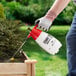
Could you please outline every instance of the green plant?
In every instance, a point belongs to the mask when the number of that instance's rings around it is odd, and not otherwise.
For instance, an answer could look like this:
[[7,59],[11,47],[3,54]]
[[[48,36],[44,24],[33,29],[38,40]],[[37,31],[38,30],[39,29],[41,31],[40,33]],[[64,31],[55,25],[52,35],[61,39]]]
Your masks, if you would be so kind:
[[23,5],[17,7],[14,13],[14,15],[16,18],[21,20],[25,22],[32,23],[33,23],[35,19],[41,16],[42,10],[40,6],[36,4],[32,4],[34,5],[25,6],[21,6]]
[[15,1],[11,2],[8,2],[5,8],[6,18],[9,19],[15,20],[15,16],[13,15],[15,11],[15,10],[20,4],[17,2],[13,2]]
[[16,0],[16,1],[21,3],[22,4],[27,6],[28,5],[29,5],[30,0]]
[[[7,3],[6,14],[7,19],[19,19],[25,22],[32,23],[36,20],[34,19],[36,19],[44,15],[48,8],[47,4],[48,6],[48,3],[47,3],[45,8],[45,5],[41,5],[38,1],[38,5],[37,3],[33,4],[35,3],[30,4],[29,2],[29,5],[23,5],[18,2],[11,1],[13,2],[9,2]],[[28,1],[26,0],[26,4]],[[50,5],[49,4],[49,6],[50,6]]]
[[63,12],[63,14],[62,12],[64,20],[68,23],[71,23],[72,20],[75,12],[76,8],[73,3],[72,0],[71,2]]
[[7,4],[6,0],[0,0],[0,3],[4,6],[8,5]]
[[[34,23],[35,20],[45,15],[46,13],[50,8],[55,0],[14,0],[16,1],[12,0],[1,0],[0,2],[2,3],[5,8],[5,11],[7,19],[14,19],[12,20],[18,19],[23,21],[27,23]],[[71,22],[73,18],[74,13],[76,9],[76,5],[75,7],[73,3],[72,0],[69,4],[63,11],[55,20],[54,24],[71,24]]]
[[4,9],[2,4],[0,4],[0,18],[6,19],[4,18],[6,18],[4,13]]
[[[12,57],[12,56],[17,50],[20,46],[24,40],[25,38],[25,33],[22,32],[18,30],[19,27],[23,25],[22,23],[21,25],[21,23],[17,21],[15,21],[17,22],[13,21],[9,20],[11,21],[8,20],[0,19],[0,60],[4,60],[9,58]],[[17,57],[21,56],[20,55],[19,52],[16,56]]]

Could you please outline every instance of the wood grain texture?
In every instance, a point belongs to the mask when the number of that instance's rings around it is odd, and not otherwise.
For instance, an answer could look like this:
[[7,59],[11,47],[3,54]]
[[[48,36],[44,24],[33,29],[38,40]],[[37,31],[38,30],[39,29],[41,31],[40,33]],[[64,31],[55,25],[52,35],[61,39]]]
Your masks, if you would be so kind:
[[0,63],[0,76],[35,76],[35,63],[37,63],[37,61],[35,60],[30,60],[27,55],[23,52],[24,56],[25,58],[26,56],[26,60],[24,60],[24,63]]
[[35,64],[31,64],[32,68],[31,66],[32,72],[32,76],[35,76]]
[[23,74],[19,75],[17,74],[13,75],[15,74],[9,75],[11,74],[6,75],[8,74],[4,74],[0,75],[1,76],[28,76]]
[[0,63],[0,74],[26,74],[27,73],[26,64],[24,63]]
[[31,66],[31,60],[28,60],[24,62],[27,64],[27,76],[32,76],[31,73],[32,75],[31,71],[32,73],[31,69],[32,71]]

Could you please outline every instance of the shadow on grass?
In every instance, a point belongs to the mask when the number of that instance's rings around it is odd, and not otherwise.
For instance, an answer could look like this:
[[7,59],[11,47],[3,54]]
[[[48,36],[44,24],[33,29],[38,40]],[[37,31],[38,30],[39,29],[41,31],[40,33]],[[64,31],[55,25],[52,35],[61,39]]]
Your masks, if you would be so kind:
[[29,57],[33,56],[31,57],[35,56],[33,57],[39,57],[39,59],[44,60],[51,60],[53,59],[49,56],[53,56],[51,55],[50,55],[41,48],[31,37],[24,46],[23,48],[25,52],[26,52]]
[[[34,56],[36,59],[36,56],[40,58],[38,59],[45,60],[52,60],[53,55],[51,55],[44,51],[34,40],[30,38],[24,46],[23,48],[25,52],[26,52],[29,57],[33,56],[32,57]],[[57,38],[61,41],[63,45],[58,54],[54,55],[61,58],[62,59],[66,59],[66,52],[65,45],[65,41],[64,37],[61,37],[61,39],[59,38]],[[63,39],[63,40],[62,41],[62,39]]]
[[50,32],[50,30],[48,33],[53,35],[55,37],[62,43],[62,47],[60,49],[59,53],[56,54],[56,56],[60,57],[62,59],[66,59],[66,54],[67,50],[66,49],[66,35],[68,31],[69,30],[55,30],[55,31],[54,33],[54,29],[53,31]]

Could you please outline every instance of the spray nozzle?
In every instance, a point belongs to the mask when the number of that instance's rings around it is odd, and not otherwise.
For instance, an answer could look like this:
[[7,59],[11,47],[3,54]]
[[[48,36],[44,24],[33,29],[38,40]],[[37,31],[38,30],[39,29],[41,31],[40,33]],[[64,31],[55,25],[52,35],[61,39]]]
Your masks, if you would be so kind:
[[28,29],[29,31],[33,31],[29,28]]
[[35,41],[37,39],[42,31],[38,29],[37,30],[38,24],[36,24],[32,30],[29,28],[27,29],[31,31],[27,38],[28,38],[32,37]]

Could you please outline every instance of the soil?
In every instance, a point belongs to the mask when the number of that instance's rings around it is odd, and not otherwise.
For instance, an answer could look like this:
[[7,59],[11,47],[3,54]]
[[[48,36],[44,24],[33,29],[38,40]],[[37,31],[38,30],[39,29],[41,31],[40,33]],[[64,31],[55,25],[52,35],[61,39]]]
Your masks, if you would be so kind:
[[12,56],[8,58],[0,59],[0,63],[7,63],[10,62],[8,63],[14,62],[12,63],[17,62],[23,63],[25,59],[26,61],[27,59],[23,52],[21,53],[20,54],[20,55],[14,57],[14,60],[10,60]]

